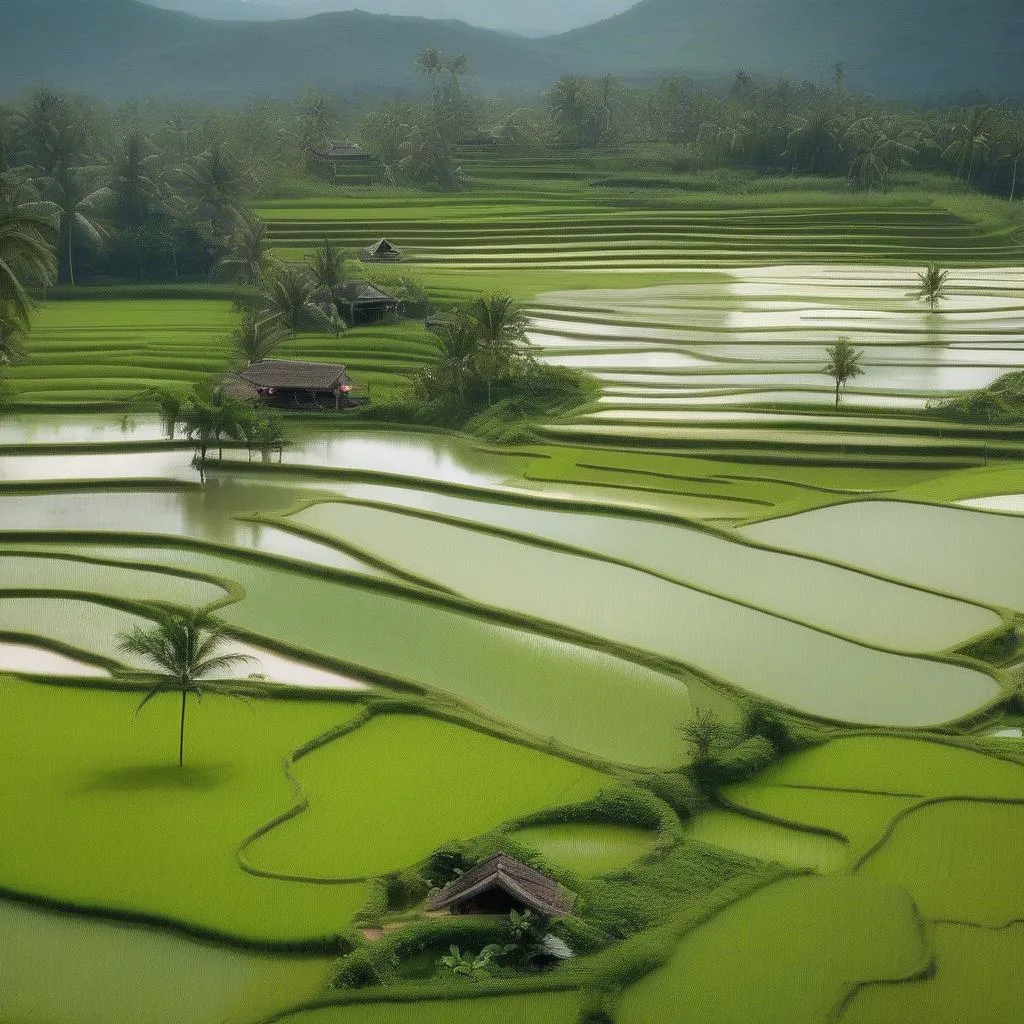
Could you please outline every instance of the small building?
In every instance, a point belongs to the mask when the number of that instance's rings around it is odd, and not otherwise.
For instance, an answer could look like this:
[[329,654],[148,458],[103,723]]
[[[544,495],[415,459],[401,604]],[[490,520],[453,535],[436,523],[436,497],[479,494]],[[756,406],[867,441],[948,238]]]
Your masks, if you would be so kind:
[[401,304],[399,299],[379,287],[364,281],[351,281],[342,285],[337,301],[339,311],[350,326],[377,322],[399,314]]
[[484,861],[455,880],[428,901],[427,910],[433,912],[446,910],[454,915],[504,915],[514,910],[520,913],[530,910],[545,916],[566,916],[571,913],[572,905],[568,895],[556,881],[505,853],[498,853]]
[[364,262],[400,262],[405,259],[405,252],[391,243],[385,238],[384,238],[360,252],[360,259]]
[[251,365],[246,369],[225,379],[224,390],[235,398],[257,402],[287,410],[346,409],[362,403],[366,399],[354,397],[355,386],[344,365],[283,360],[265,360]]
[[355,142],[345,139],[327,143],[316,151],[316,161],[324,176],[349,184],[372,184],[379,178],[381,167],[380,162]]

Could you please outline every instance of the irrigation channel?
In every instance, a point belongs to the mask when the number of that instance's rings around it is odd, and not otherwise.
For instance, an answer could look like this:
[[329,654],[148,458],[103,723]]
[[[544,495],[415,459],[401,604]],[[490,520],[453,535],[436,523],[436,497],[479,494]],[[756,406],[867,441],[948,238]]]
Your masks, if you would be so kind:
[[[1024,754],[1009,697],[1020,682],[1015,659],[991,653],[1024,609],[1022,439],[1012,428],[958,427],[927,413],[927,402],[1024,366],[1024,270],[959,270],[948,302],[932,316],[910,297],[915,275],[905,268],[798,265],[747,269],[727,263],[712,274],[694,268],[673,285],[549,290],[532,299],[530,342],[539,358],[590,370],[602,384],[600,402],[546,428],[536,445],[499,451],[452,434],[300,424],[281,461],[264,462],[229,444],[201,487],[187,443],[168,441],[152,416],[19,411],[0,419],[0,666],[9,763],[0,790],[10,841],[1,846],[0,1020],[29,1024],[220,1024],[523,1020],[575,1024],[594,984],[583,957],[559,990],[494,989],[480,999],[402,1004],[401,986],[355,1005],[332,1004],[323,990],[338,940],[368,899],[374,879],[407,868],[453,837],[477,836],[552,807],[586,801],[618,780],[664,777],[686,758],[678,727],[705,710],[735,724],[750,694],[815,727],[825,741],[722,791],[720,806],[682,825],[681,846],[779,874],[701,919],[669,913],[659,922],[660,965],[615,997],[619,1024],[930,1020],[1010,1020],[1024,995],[1016,965],[1024,950],[1017,842],[1024,819]],[[117,632],[150,620],[160,606],[214,605],[248,662],[233,673],[261,699],[209,698],[192,716],[187,774],[175,775],[153,751],[176,742],[173,718],[159,701],[135,715],[134,663],[118,651]],[[517,826],[522,840],[582,879],[605,879],[666,854],[653,831],[601,822]],[[822,350],[843,334],[865,350],[865,370],[835,410]],[[26,405],[41,384],[14,376]]]

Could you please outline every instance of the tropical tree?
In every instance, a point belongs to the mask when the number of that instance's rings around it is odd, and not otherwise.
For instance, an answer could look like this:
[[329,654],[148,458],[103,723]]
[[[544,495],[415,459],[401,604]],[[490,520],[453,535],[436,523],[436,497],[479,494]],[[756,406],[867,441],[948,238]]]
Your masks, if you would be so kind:
[[179,767],[184,767],[184,745],[187,699],[190,694],[200,701],[206,693],[239,694],[237,688],[210,680],[211,676],[255,659],[241,654],[224,653],[228,638],[224,627],[213,617],[208,609],[203,608],[180,612],[169,612],[160,616],[158,624],[150,628],[138,627],[119,633],[117,639],[118,650],[124,654],[143,659],[158,670],[161,678],[147,693],[138,706],[137,713],[153,699],[165,693],[180,693],[181,700],[178,763]]
[[75,285],[75,249],[82,244],[95,249],[102,248],[110,235],[105,222],[105,213],[113,197],[110,187],[104,185],[96,188],[85,170],[59,166],[52,177],[43,180],[43,192],[59,211],[58,279]]
[[82,163],[90,146],[90,119],[81,104],[76,105],[44,85],[34,92],[25,107],[15,112],[16,127],[23,142],[25,160],[41,178],[52,178],[62,169],[66,171]]
[[251,310],[245,310],[240,322],[231,333],[230,339],[233,349],[250,365],[268,358],[288,337],[288,332],[282,324],[280,318],[274,315],[263,316]]
[[139,131],[133,131],[121,137],[111,155],[108,172],[113,217],[119,224],[129,227],[137,227],[145,222],[152,209],[161,199],[160,158],[149,139]]
[[517,353],[519,346],[525,341],[528,319],[524,311],[508,294],[479,297],[470,305],[469,316],[476,321],[478,350],[475,362],[476,368],[487,383],[489,406],[492,398],[492,384],[507,368]]
[[931,313],[936,313],[938,304],[948,298],[946,287],[950,271],[942,269],[936,264],[929,264],[926,269],[918,274],[919,288],[915,295],[916,299],[928,301]]
[[28,331],[33,303],[27,288],[30,284],[47,285],[52,282],[56,269],[55,253],[51,241],[55,232],[58,213],[51,205],[38,202],[32,192],[9,176],[0,174],[0,314],[0,345],[6,337],[12,347]]
[[326,311],[317,299],[318,285],[308,267],[286,263],[270,274],[267,279],[259,300],[262,316],[274,318],[293,337],[309,326],[323,330],[336,336],[341,333],[343,326],[335,308]]
[[832,377],[835,383],[835,404],[837,409],[840,402],[841,392],[849,381],[865,373],[860,362],[864,352],[856,350],[851,341],[848,337],[840,337],[835,344],[826,350],[829,360],[823,371],[826,375]]
[[315,286],[314,299],[323,306],[328,306],[336,309],[336,303],[340,297],[346,274],[345,265],[345,252],[333,244],[330,239],[325,237],[322,244],[306,257],[306,262],[312,275]]
[[451,145],[440,128],[433,124],[407,126],[398,151],[397,169],[408,180],[417,184],[434,184],[449,186],[459,183],[452,157]]
[[598,106],[591,84],[587,79],[574,75],[566,75],[559,79],[548,94],[548,105],[564,136],[574,143],[582,146],[595,144],[598,140],[600,121]]
[[221,387],[196,387],[186,399],[180,411],[179,419],[183,432],[196,446],[195,464],[200,473],[201,481],[205,483],[205,472],[209,448],[217,444],[219,459],[223,460],[223,443],[225,439],[238,441],[244,439],[244,424],[247,418],[249,408],[246,404],[227,395]]
[[270,251],[265,223],[256,216],[243,216],[232,237],[228,254],[221,258],[215,266],[213,274],[227,276],[244,285],[259,288],[264,286],[269,276],[281,268],[281,261]]
[[1024,116],[1019,114],[1014,117],[1008,118],[1004,123],[999,144],[1000,160],[1012,162],[1012,177],[1009,198],[1012,203],[1016,197],[1018,178],[1018,172],[1021,162],[1024,158]]
[[276,451],[281,459],[286,441],[283,418],[275,412],[261,408],[250,408],[241,421],[243,435],[249,449],[250,460],[254,451],[260,452],[263,461],[268,463],[272,452]]
[[451,317],[435,325],[432,330],[437,340],[438,352],[437,360],[426,369],[430,391],[446,395],[457,403],[459,408],[465,408],[467,389],[477,375],[477,363],[480,353],[479,326],[476,320],[465,311],[456,311]]
[[990,131],[995,115],[994,109],[988,106],[979,106],[967,110],[960,119],[953,122],[950,126],[951,141],[942,153],[943,158],[953,163],[958,174],[964,174],[967,181],[971,182],[977,157],[988,154],[990,143]]
[[142,392],[135,400],[140,404],[156,408],[164,433],[168,440],[174,440],[178,424],[182,417],[182,412],[186,402],[185,396],[181,391],[170,389],[153,388]]
[[177,172],[181,193],[190,204],[193,214],[201,219],[209,219],[219,227],[244,220],[246,213],[244,201],[255,187],[255,177],[229,150],[219,143],[185,163]]

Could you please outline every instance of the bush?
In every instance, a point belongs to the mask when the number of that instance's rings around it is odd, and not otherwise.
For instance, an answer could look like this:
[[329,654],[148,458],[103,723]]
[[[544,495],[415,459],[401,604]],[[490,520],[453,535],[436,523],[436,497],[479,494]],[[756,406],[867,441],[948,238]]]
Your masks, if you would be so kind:
[[386,897],[386,904],[389,911],[401,911],[411,908],[425,899],[430,888],[430,882],[416,871],[406,871],[384,877],[383,881]]
[[696,787],[687,773],[669,773],[652,774],[644,782],[654,795],[669,805],[682,820],[690,818],[706,806],[707,801],[702,791]]

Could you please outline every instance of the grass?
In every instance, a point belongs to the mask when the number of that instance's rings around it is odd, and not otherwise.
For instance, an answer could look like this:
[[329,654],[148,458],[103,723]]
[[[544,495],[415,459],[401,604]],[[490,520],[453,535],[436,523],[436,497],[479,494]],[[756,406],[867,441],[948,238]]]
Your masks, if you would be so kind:
[[514,835],[515,839],[534,848],[547,860],[583,876],[611,873],[624,868],[652,850],[656,837],[653,833],[628,825],[574,823],[562,825],[544,825],[520,829]]
[[1013,799],[1021,794],[1024,783],[1024,767],[947,744],[923,740],[876,736],[837,738],[824,745],[794,755],[763,773],[757,781],[762,785],[850,791],[923,798],[961,796],[982,799]]
[[893,881],[911,894],[927,919],[955,921],[996,929],[1024,919],[1024,901],[1019,884],[1020,852],[1015,838],[1024,824],[1024,800],[1018,789],[1018,804],[1002,804],[967,801],[938,802],[911,811],[897,821],[890,837],[858,870],[862,876]]
[[150,1024],[245,1024],[319,993],[329,973],[329,959],[324,957],[288,957],[211,945],[148,928],[101,921],[6,902],[0,904],[0,925],[4,934],[6,970],[0,992],[0,1018],[26,1024],[49,1024],[58,1020],[65,1024],[137,1024],[141,1019]]
[[576,1024],[580,997],[574,992],[528,994],[499,997],[463,998],[427,1001],[380,1003],[327,1007],[296,1012],[277,1018],[278,1024],[510,1024],[517,1021],[528,1021],[538,1024]]
[[683,1020],[697,1024],[728,1021],[732,1024],[811,1024],[827,1019],[853,982],[910,977],[922,969],[927,960],[910,898],[896,888],[861,879],[841,878],[827,879],[801,878],[779,882],[744,899],[686,936],[667,965],[626,990],[616,1016],[616,1024],[663,1024]]
[[342,933],[366,896],[362,885],[323,887],[267,882],[239,871],[235,850],[250,831],[290,806],[293,798],[280,762],[296,746],[358,714],[359,705],[315,701],[259,700],[246,703],[214,696],[192,707],[186,735],[186,769],[176,767],[177,715],[173,698],[157,699],[136,717],[137,695],[24,683],[7,676],[0,688],[0,706],[9,731],[5,751],[9,769],[0,781],[5,827],[20,838],[0,851],[0,883],[9,891],[63,904],[173,922],[181,927],[254,943],[300,943]]
[[860,990],[843,1014],[844,1024],[877,1024],[898,1020],[904,1024],[959,1024],[965,1020],[1010,1021],[1019,1016],[1024,994],[1024,980],[1018,968],[1024,949],[1024,926],[1018,925],[998,932],[958,925],[944,925],[929,929],[936,962],[934,976],[907,984],[870,986]]
[[256,869],[318,880],[347,879],[384,874],[413,864],[447,841],[487,832],[503,822],[555,805],[587,800],[608,782],[606,775],[445,722],[414,716],[383,716],[303,758],[294,771],[309,801],[309,810],[275,828],[247,848],[244,859]]

